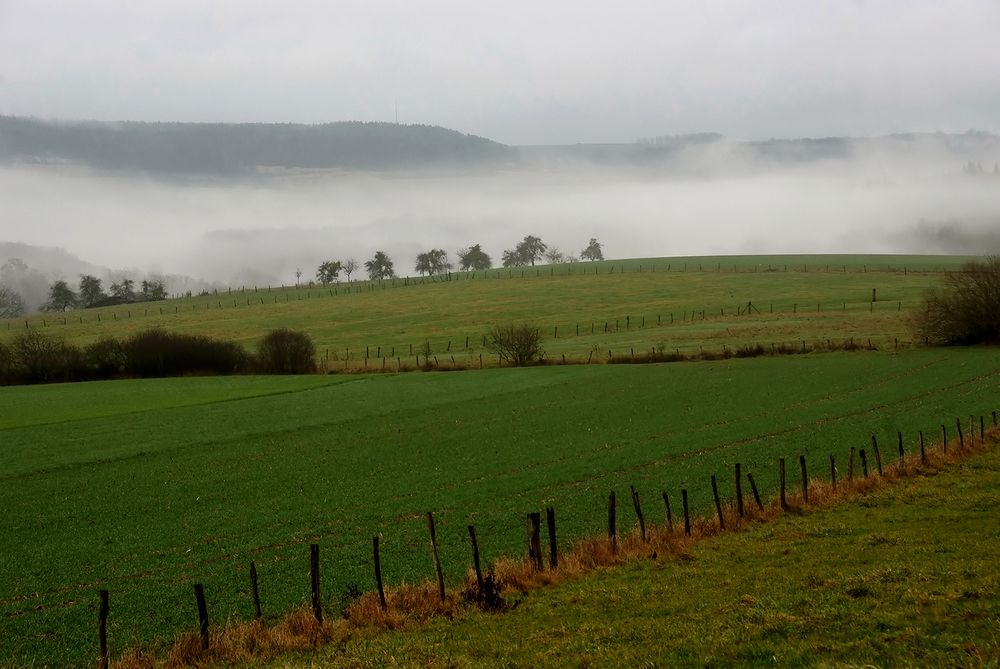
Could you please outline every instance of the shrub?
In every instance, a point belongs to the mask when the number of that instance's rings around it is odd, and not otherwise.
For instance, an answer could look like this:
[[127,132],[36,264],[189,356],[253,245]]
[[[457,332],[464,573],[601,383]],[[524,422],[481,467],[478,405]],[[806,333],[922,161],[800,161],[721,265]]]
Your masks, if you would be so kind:
[[1000,256],[993,256],[981,261],[975,261],[965,264],[961,270],[948,273],[944,279],[944,286],[927,294],[924,307],[915,317],[915,326],[918,333],[927,343],[941,345],[965,345],[1000,342]]
[[288,329],[276,329],[268,333],[258,346],[257,360],[259,372],[270,374],[300,374],[316,372],[315,354],[315,347],[311,338],[307,333]]
[[106,335],[96,342],[89,345],[84,349],[83,355],[86,366],[94,377],[105,379],[121,375],[125,372],[128,366],[128,358],[125,346],[122,342]]
[[135,334],[124,343],[124,349],[127,359],[126,371],[140,377],[156,377],[200,373],[218,374],[222,375],[244,372],[249,368],[249,355],[236,343],[214,340],[208,337],[173,333],[157,328]]
[[9,383],[14,381],[14,375],[15,363],[13,351],[9,346],[0,341],[0,383]]
[[79,349],[60,340],[35,330],[30,330],[17,336],[11,346],[12,357],[11,367],[13,380],[19,380],[29,383],[43,383],[75,380],[82,376],[83,369],[82,356]]
[[518,325],[493,326],[487,336],[487,348],[499,356],[501,360],[515,366],[524,366],[537,362],[544,353],[541,344],[542,338],[538,327],[527,324]]

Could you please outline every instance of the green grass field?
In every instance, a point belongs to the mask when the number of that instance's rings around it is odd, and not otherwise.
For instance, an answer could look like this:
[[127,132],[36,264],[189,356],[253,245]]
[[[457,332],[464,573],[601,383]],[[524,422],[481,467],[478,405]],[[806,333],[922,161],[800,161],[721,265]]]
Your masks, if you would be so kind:
[[[26,323],[81,345],[105,335],[121,336],[154,326],[237,341],[252,349],[270,328],[289,327],[309,331],[328,370],[363,367],[366,353],[377,366],[383,357],[409,359],[427,342],[442,361],[477,365],[485,333],[492,324],[529,321],[541,327],[549,357],[586,358],[593,350],[599,358],[660,347],[689,353],[752,344],[811,343],[852,338],[882,347],[914,341],[907,319],[928,289],[937,284],[943,271],[957,268],[969,258],[950,256],[735,256],[727,257],[639,259],[453,274],[451,282],[439,277],[323,287],[278,288],[254,287],[223,294],[29,317]],[[25,320],[0,322],[0,341],[24,330]],[[871,303],[872,288],[877,289],[878,302]]]
[[843,462],[850,446],[865,447],[876,433],[891,454],[898,428],[912,449],[919,429],[935,440],[940,425],[1000,406],[1000,359],[995,348],[829,354],[656,365],[596,365],[420,374],[352,376],[197,378],[0,388],[3,467],[0,578],[0,665],[84,666],[94,658],[97,590],[108,588],[112,599],[111,642],[116,653],[131,645],[159,647],[196,622],[191,584],[204,582],[214,621],[251,615],[247,564],[257,562],[265,615],[273,618],[308,600],[308,543],[322,544],[324,606],[336,612],[349,585],[372,589],[371,534],[383,535],[383,565],[388,582],[424,580],[432,575],[423,513],[435,511],[446,576],[455,584],[470,563],[465,526],[476,524],[485,558],[522,553],[524,513],[553,505],[565,541],[601,532],[608,491],[635,485],[646,500],[687,486],[698,511],[710,508],[709,475],[721,476],[725,495],[735,461],[753,472],[767,493],[775,488],[777,457],[804,454],[820,469],[831,452]]
[[770,524],[711,539],[695,547],[690,560],[659,559],[601,571],[586,578],[530,594],[516,610],[500,615],[473,612],[458,622],[440,619],[415,629],[353,639],[340,648],[332,645],[307,658],[286,657],[268,666],[290,669],[297,667],[700,667],[994,667],[1000,665],[1000,572],[1000,529],[996,510],[1000,502],[1000,452],[993,450],[939,475],[910,479],[842,506],[801,516],[787,515]]

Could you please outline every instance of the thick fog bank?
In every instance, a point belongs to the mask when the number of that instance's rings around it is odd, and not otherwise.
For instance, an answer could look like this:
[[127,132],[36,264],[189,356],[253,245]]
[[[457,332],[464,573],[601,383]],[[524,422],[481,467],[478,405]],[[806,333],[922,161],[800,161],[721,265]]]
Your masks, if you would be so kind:
[[574,256],[595,236],[608,257],[757,253],[1000,253],[1000,178],[991,162],[972,171],[949,155],[948,160],[896,160],[877,155],[766,169],[715,161],[704,154],[684,171],[586,165],[538,166],[470,173],[389,173],[326,172],[288,173],[241,180],[156,180],[138,176],[99,174],[77,167],[17,166],[0,167],[0,241],[60,247],[93,264],[147,273],[184,274],[231,284],[293,283],[298,268],[308,280],[322,260],[352,258],[362,262],[381,249],[394,259],[397,274],[413,274],[415,254],[434,248],[445,248],[454,262],[457,249],[479,243],[498,265],[501,253],[529,233]]

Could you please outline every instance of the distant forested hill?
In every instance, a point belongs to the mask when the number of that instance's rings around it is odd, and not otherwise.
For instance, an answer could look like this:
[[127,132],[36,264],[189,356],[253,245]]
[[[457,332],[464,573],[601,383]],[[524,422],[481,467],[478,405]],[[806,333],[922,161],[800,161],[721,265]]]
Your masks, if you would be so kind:
[[314,125],[288,124],[156,123],[55,122],[0,116],[0,162],[82,163],[96,168],[162,172],[227,174],[263,167],[307,168],[337,168],[375,170],[434,166],[461,166],[505,163],[514,159],[516,150],[490,140],[434,126],[368,122],[343,122]]

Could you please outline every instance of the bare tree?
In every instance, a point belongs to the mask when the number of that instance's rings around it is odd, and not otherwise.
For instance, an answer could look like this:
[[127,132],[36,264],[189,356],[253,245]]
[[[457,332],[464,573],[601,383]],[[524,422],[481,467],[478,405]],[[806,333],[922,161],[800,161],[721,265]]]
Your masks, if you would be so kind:
[[0,318],[13,318],[22,315],[25,310],[25,306],[20,294],[6,286],[0,285]]
[[487,336],[487,348],[500,357],[502,361],[515,366],[523,366],[531,364],[539,360],[544,353],[541,344],[542,340],[539,327],[528,324],[493,326]]
[[349,284],[351,280],[351,275],[356,272],[359,268],[359,263],[354,259],[352,258],[345,261],[342,268],[346,276]]
[[975,261],[965,264],[961,270],[949,273],[945,276],[943,288],[928,293],[923,308],[918,311],[914,319],[917,331],[929,344],[962,345],[1000,342],[1000,256],[991,256],[982,261]]

